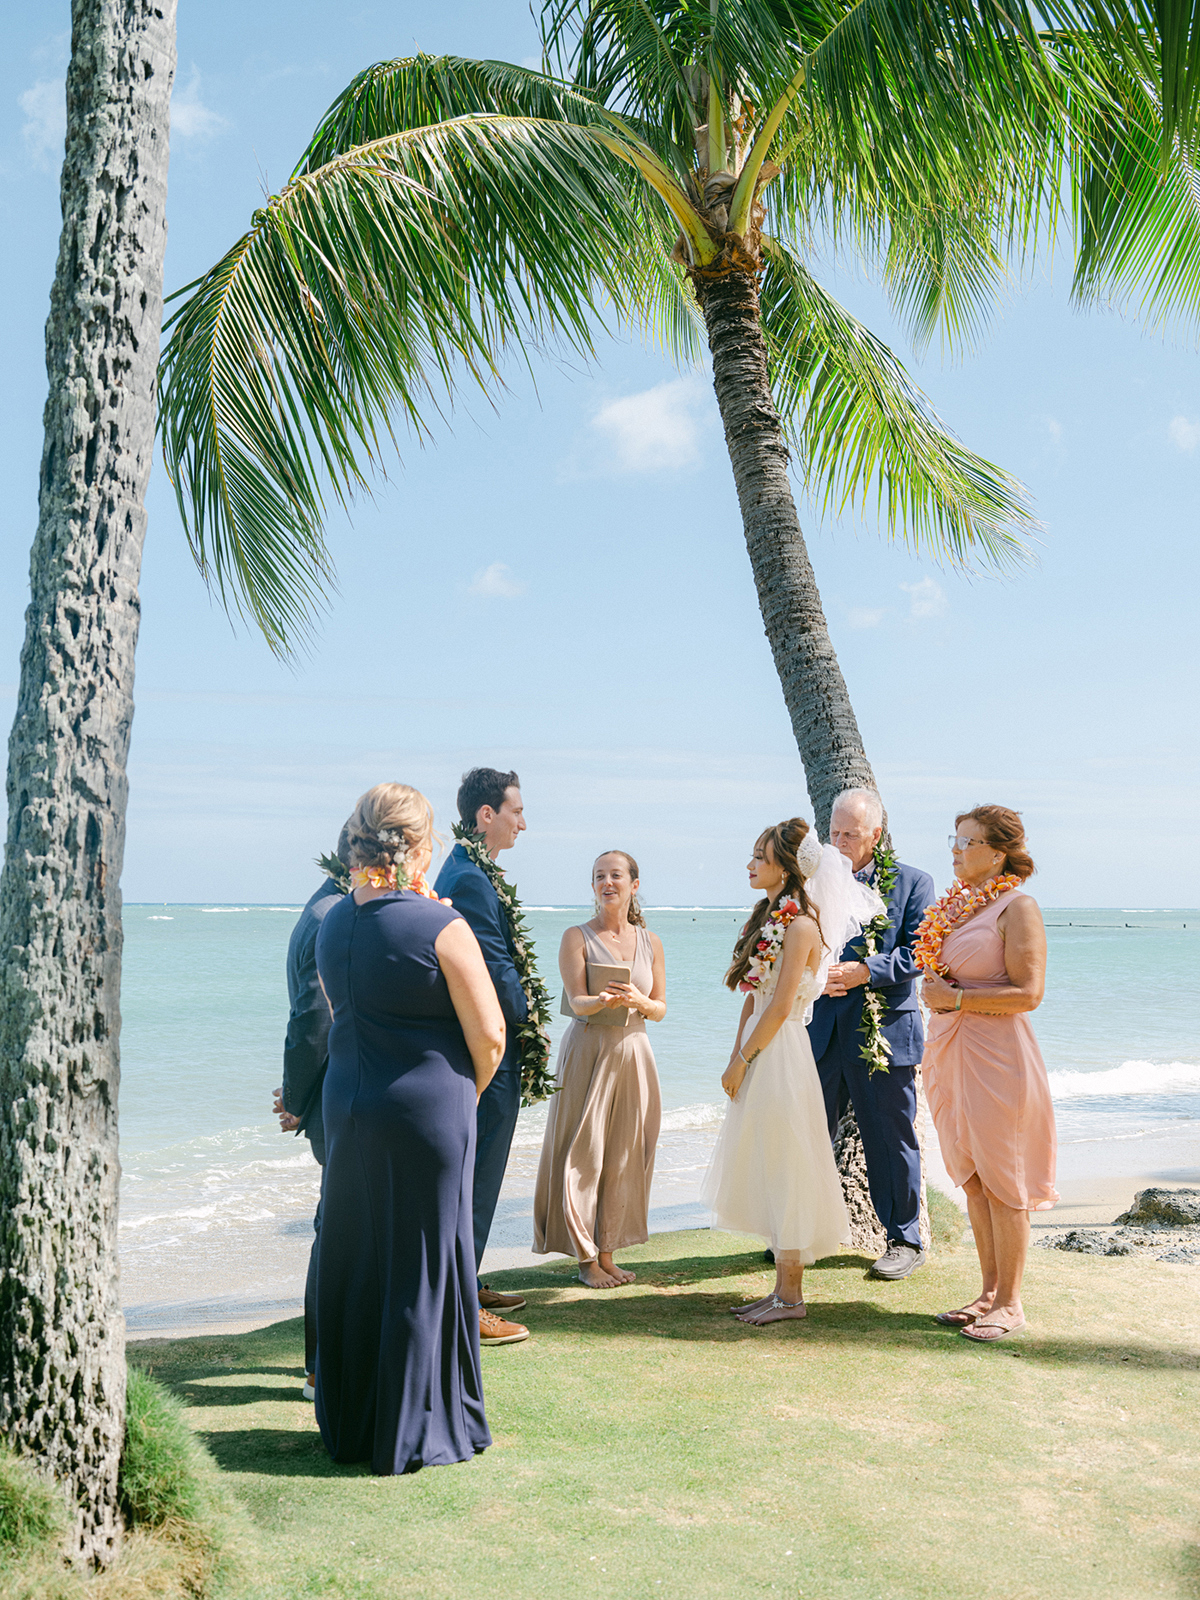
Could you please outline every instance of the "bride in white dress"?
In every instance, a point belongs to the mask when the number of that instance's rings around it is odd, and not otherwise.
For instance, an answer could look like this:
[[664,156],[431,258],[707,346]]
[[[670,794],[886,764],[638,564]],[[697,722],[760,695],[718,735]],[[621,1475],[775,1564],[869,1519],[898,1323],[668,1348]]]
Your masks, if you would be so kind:
[[721,1083],[730,1101],[701,1192],[719,1227],[766,1238],[775,1254],[776,1284],[772,1295],[733,1310],[740,1320],[753,1325],[804,1317],[803,1269],[849,1240],[849,1223],[828,1133],[822,1092],[806,1029],[814,1001],[824,988],[830,962],[884,906],[875,891],[855,880],[846,857],[819,842],[805,821],[796,817],[767,830],[758,840],[748,868],[751,886],[764,893],[741,934],[726,979],[727,986],[747,992],[733,1052]]

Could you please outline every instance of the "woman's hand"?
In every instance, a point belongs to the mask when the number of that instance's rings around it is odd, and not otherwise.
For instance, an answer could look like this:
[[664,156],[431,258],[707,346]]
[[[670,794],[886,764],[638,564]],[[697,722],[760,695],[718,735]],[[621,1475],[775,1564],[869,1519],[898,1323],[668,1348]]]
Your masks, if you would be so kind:
[[617,996],[617,1004],[637,1010],[640,1014],[645,1015],[647,1007],[650,1003],[650,997],[644,994],[631,983],[613,983],[608,986],[605,993]]
[[743,1083],[747,1070],[747,1066],[739,1050],[731,1059],[721,1079],[722,1088],[731,1100],[735,1099]]
[[614,984],[608,986],[593,998],[598,1002],[600,1007],[611,1009],[625,1008],[629,1003],[621,997],[619,990],[627,986]]
[[949,983],[937,973],[927,973],[923,981],[922,990],[922,998],[927,1007],[933,1012],[942,1012],[951,1011],[955,1009],[961,989]]

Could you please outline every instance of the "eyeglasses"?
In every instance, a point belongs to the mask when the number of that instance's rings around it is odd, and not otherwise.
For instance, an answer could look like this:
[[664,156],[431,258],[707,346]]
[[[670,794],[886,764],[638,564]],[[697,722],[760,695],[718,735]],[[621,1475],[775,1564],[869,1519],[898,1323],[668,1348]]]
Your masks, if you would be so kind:
[[988,842],[983,839],[975,839],[957,835],[952,835],[947,837],[949,848],[953,851],[964,851],[974,845],[983,845]]

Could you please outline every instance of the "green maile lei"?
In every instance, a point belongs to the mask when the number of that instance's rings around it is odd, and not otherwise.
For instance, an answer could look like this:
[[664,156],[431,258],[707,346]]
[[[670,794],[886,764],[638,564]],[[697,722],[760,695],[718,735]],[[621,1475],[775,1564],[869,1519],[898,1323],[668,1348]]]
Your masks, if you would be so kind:
[[497,864],[488,852],[482,835],[455,823],[453,835],[468,857],[485,875],[494,888],[509,925],[516,970],[527,1001],[528,1018],[517,1026],[522,1106],[527,1107],[547,1099],[556,1089],[550,1062],[549,1024],[551,1017],[551,998],[537,970],[534,948],[524,913],[514,887],[507,882]]
[[316,865],[327,875],[342,894],[350,892],[350,870],[337,855],[331,854],[316,858]]
[[[892,1049],[882,1033],[881,1023],[885,1008],[882,994],[870,988],[865,986],[860,1031],[863,1038],[859,1056],[868,1063],[869,1077],[878,1071],[887,1072]],[[898,864],[893,850],[879,846],[873,852],[875,871],[874,886],[886,908],[866,926],[861,935],[867,957],[877,955],[880,942],[890,927],[888,904],[898,873]]]

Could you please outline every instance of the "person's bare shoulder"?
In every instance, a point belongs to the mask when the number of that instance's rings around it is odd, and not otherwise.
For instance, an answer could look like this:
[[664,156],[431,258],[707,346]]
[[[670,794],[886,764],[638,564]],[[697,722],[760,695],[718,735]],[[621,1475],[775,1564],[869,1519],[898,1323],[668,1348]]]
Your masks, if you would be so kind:
[[584,940],[582,929],[576,925],[572,925],[565,930],[560,945],[560,954],[582,947]]
[[1012,930],[1030,931],[1043,928],[1044,924],[1039,905],[1028,892],[1013,895],[997,920],[1002,927]]
[[808,949],[821,940],[818,924],[814,918],[805,914],[800,914],[793,919],[786,930],[784,938],[785,946],[793,946],[800,949]]

